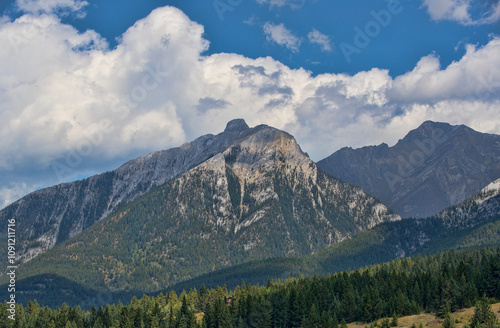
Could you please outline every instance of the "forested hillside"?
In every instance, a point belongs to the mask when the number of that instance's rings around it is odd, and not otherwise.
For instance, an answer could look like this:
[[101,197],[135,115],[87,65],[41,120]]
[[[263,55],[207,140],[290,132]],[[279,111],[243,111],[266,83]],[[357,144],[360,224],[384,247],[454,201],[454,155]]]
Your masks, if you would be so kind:
[[[500,249],[486,249],[460,252],[452,251],[436,255],[402,259],[357,270],[318,277],[270,281],[263,287],[243,283],[232,290],[222,287],[207,289],[204,285],[178,295],[173,291],[155,296],[145,296],[140,299],[134,298],[126,305],[120,303],[83,311],[80,307],[70,307],[65,304],[57,309],[41,308],[36,301],[30,301],[26,306],[16,305],[16,321],[8,320],[7,303],[2,305],[0,322],[6,327],[165,327],[169,328],[186,327],[226,328],[239,327],[321,327],[336,328],[354,321],[372,322],[382,317],[392,317],[393,323],[402,315],[418,314],[422,311],[435,312],[446,320],[448,312],[479,304],[476,313],[470,323],[471,328],[487,327],[496,328],[500,325],[489,307],[488,298],[500,299]],[[382,320],[377,326],[389,328],[389,320]]]

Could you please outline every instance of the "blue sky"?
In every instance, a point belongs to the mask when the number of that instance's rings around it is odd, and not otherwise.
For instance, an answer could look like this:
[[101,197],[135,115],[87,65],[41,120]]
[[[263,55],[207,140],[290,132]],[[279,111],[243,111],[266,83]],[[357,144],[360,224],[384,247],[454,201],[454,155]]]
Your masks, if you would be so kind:
[[[293,68],[305,68],[316,74],[328,72],[353,74],[376,67],[389,69],[392,76],[402,74],[412,69],[420,58],[431,53],[438,54],[443,67],[464,56],[466,43],[485,45],[489,40],[489,35],[500,31],[500,21],[490,24],[462,24],[450,19],[433,20],[422,1],[412,0],[389,1],[385,0],[358,0],[354,1],[322,0],[283,1],[292,3],[273,5],[268,2],[251,0],[182,1],[92,0],[85,8],[85,18],[76,18],[74,14],[65,16],[62,21],[72,25],[82,32],[89,29],[94,30],[107,39],[111,47],[116,46],[119,37],[138,20],[145,17],[155,8],[166,5],[178,7],[192,19],[205,27],[205,38],[211,42],[207,54],[225,52],[242,54],[251,58],[270,56]],[[282,24],[300,41],[300,46],[296,52],[267,39],[262,27],[266,22],[276,25]],[[365,48],[346,57],[341,44],[354,45],[354,38],[358,33],[356,27],[364,32],[369,25],[376,34]],[[488,0],[475,0],[469,10],[472,18],[478,19],[493,8],[494,1],[484,8]],[[329,38],[331,51],[309,40],[308,34],[315,29]],[[0,7],[12,17],[20,16],[23,12],[16,11],[15,1],[4,1]],[[373,27],[373,22],[378,22],[373,13],[387,12],[390,5],[398,9],[388,17],[381,17],[384,26],[379,23],[380,31]]]
[[202,134],[220,132],[228,120],[242,116],[251,126],[263,123],[290,131],[314,160],[320,160],[343,146],[358,147],[386,142],[392,144],[426,120],[445,121],[454,124],[466,124],[479,131],[500,134],[500,6],[498,0],[226,0],[205,1],[103,0],[17,0],[0,2],[0,41],[3,45],[0,52],[0,208],[32,190],[114,169],[128,159],[153,151],[177,146]]

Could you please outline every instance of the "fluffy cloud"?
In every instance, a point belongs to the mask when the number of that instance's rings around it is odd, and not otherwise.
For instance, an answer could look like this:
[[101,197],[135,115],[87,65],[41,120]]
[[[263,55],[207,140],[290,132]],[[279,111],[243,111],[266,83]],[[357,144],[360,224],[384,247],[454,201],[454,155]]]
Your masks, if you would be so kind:
[[439,58],[434,55],[430,55],[421,59],[412,71],[396,78],[391,95],[394,100],[400,99],[405,102],[412,101],[422,103],[436,102],[450,99],[476,101],[491,101],[500,99],[499,89],[500,85],[500,38],[495,38],[485,46],[479,49],[472,45],[466,46],[466,53],[459,62],[454,62],[444,69],[440,68]]
[[276,7],[290,6],[293,9],[297,9],[303,6],[305,2],[305,0],[257,0],[257,3],[262,4],[268,4],[271,8]]
[[[246,119],[250,126],[263,123],[284,129],[296,136],[303,149],[317,161],[343,146],[356,147],[384,142],[395,142],[407,132],[428,119],[468,125],[483,132],[500,133],[500,38],[493,38],[485,47],[468,46],[465,57],[443,69],[435,55],[423,57],[410,72],[392,79],[388,71],[375,68],[352,76],[343,74],[324,74],[315,76],[303,69],[292,69],[269,57],[252,59],[240,55],[221,53],[203,57],[209,42],[203,38],[203,27],[193,22],[179,10],[171,7],[157,8],[147,17],[137,22],[124,33],[117,47],[111,50],[103,39],[93,31],[81,33],[49,13],[26,14],[13,21],[2,19],[0,29],[0,76],[0,206],[39,186],[46,186],[84,175],[111,169],[127,158],[152,151],[177,146],[202,134],[220,132],[229,120],[239,117]],[[274,36],[285,46],[298,49],[300,42],[285,33],[282,25],[282,31]]]
[[267,22],[263,25],[263,29],[266,36],[267,40],[274,42],[281,46],[284,46],[293,52],[297,52],[299,49],[301,44],[301,40],[299,38],[292,34],[292,32],[285,27],[283,23],[277,25]]
[[478,8],[481,12],[481,16],[476,18],[472,17],[471,12],[475,6],[482,6],[478,3],[471,0],[424,0],[423,4],[426,8],[431,18],[437,21],[440,20],[449,20],[456,21],[464,25],[485,24],[494,23],[500,19],[500,2],[496,1],[489,1],[485,8]]
[[39,13],[51,13],[56,12],[69,13],[67,12],[77,13],[77,15],[84,15],[83,8],[88,5],[88,2],[83,0],[16,0],[16,4],[18,8],[22,11],[26,13],[30,13],[34,14]]
[[332,46],[331,42],[330,37],[322,33],[315,29],[312,30],[312,31],[308,33],[308,38],[311,43],[319,45],[321,47],[322,51],[329,52],[333,51],[332,50]]

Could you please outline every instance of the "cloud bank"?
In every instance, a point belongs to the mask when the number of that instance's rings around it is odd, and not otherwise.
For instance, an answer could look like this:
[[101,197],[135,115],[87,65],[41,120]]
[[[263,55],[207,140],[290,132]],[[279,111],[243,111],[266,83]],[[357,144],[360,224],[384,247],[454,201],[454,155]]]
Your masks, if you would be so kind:
[[[485,47],[468,46],[463,59],[441,68],[438,57],[431,55],[421,58],[411,72],[392,78],[386,70],[375,68],[352,76],[343,74],[324,74],[315,76],[303,69],[292,69],[269,57],[252,59],[240,55],[223,53],[203,56],[209,44],[203,37],[203,26],[192,21],[181,11],[171,6],[155,9],[144,19],[138,21],[123,34],[117,47],[111,51],[104,39],[94,31],[79,32],[71,26],[63,24],[57,16],[39,10],[28,13],[14,20],[2,18],[0,26],[0,69],[0,173],[0,208],[37,187],[58,183],[85,173],[98,171],[102,163],[140,153],[177,146],[202,134],[220,132],[232,118],[244,118],[251,126],[263,123],[288,130],[315,161],[344,146],[356,147],[384,142],[393,143],[426,120],[446,121],[455,124],[466,124],[483,132],[500,133],[500,38],[494,36]],[[297,41],[289,37],[275,37],[288,47],[299,47]],[[269,24],[271,30],[277,26]]]

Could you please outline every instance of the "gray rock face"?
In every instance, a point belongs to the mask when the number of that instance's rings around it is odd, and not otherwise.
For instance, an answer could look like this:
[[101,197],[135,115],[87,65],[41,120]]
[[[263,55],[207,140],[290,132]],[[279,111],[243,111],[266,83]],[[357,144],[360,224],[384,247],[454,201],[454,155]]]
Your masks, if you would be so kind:
[[[254,127],[251,134],[236,143],[224,152],[213,157],[175,180],[174,188],[179,188],[174,194],[179,195],[175,202],[181,208],[192,208],[193,199],[182,195],[182,190],[195,190],[194,194],[204,193],[198,185],[209,185],[216,186],[212,200],[201,207],[201,212],[205,212],[204,208],[214,208],[213,216],[209,215],[207,220],[215,226],[221,227],[229,234],[237,234],[235,245],[242,245],[250,258],[264,258],[270,254],[274,256],[310,254],[330,245],[352,237],[357,233],[371,228],[383,222],[401,220],[400,216],[392,213],[382,204],[358,188],[324,175],[301,149],[294,138],[287,133],[265,125]],[[170,216],[182,218],[183,213],[176,213]],[[195,217],[203,217],[205,213],[201,213]]]
[[392,147],[384,144],[356,149],[344,148],[317,163],[319,168],[339,179],[360,187],[366,192],[375,196],[402,216],[421,218],[431,216],[448,207],[458,203],[474,195],[486,185],[500,177],[500,136],[496,135],[480,133],[462,125],[458,126],[428,121],[414,130]]
[[[251,129],[225,150],[130,203],[68,241],[53,248],[35,260],[24,264],[25,277],[36,272],[70,272],[73,267],[94,274],[93,288],[125,289],[127,284],[133,290],[152,291],[165,288],[182,280],[242,262],[289,255],[301,256],[316,252],[325,247],[342,241],[385,222],[401,220],[400,216],[393,213],[385,206],[359,188],[323,174],[301,149],[294,138],[287,133],[265,125],[261,125]],[[106,261],[96,255],[96,249],[106,257]],[[127,282],[131,276],[142,278]]]
[[[151,153],[145,156],[131,160],[112,172],[108,172],[80,181],[63,184],[33,192],[0,211],[0,222],[4,222],[8,219],[15,218],[17,223],[17,240],[16,251],[20,261],[25,262],[53,247],[54,245],[78,234],[82,231],[108,215],[120,206],[144,194],[150,190],[160,185],[198,165],[216,154],[221,153],[237,140],[252,131],[243,120],[233,120],[228,123],[225,131],[217,135],[206,135],[176,148]],[[6,236],[7,225],[0,225],[0,251],[3,252],[8,242],[2,242]]]
[[456,205],[441,211],[436,217],[444,220],[448,226],[461,228],[468,227],[474,227],[496,216],[500,215],[500,179],[498,179],[484,187],[481,191],[472,197]]

